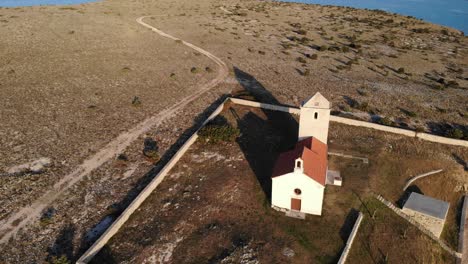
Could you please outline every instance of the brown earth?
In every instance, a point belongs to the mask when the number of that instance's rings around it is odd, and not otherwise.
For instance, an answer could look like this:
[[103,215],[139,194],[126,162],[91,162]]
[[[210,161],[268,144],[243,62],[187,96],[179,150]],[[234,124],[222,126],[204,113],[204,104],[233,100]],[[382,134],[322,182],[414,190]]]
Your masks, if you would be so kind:
[[[381,169],[392,162],[387,156],[397,156],[402,159],[401,166],[405,167],[415,161],[411,154],[421,145],[426,151],[437,148],[440,154],[435,157],[439,159],[452,151],[457,154],[463,148],[449,148],[409,138],[358,128],[351,130],[346,126],[331,123],[330,133],[330,151],[349,153],[369,158],[369,164],[365,164],[360,160],[330,156],[330,168],[340,170],[344,180],[343,187],[326,186],[323,216],[308,216],[305,221],[285,217],[269,207],[271,168],[278,154],[294,145],[297,135],[297,120],[287,114],[243,107],[228,104],[222,116],[226,121],[240,129],[241,134],[236,143],[208,144],[200,140],[193,146],[163,182],[126,224],[123,228],[94,259],[94,263],[129,262],[143,262],[153,260],[163,260],[170,263],[238,263],[243,257],[255,263],[336,263],[359,210],[380,208],[377,214],[364,212],[367,218],[380,219],[376,223],[366,219],[359,241],[375,241],[367,252],[357,248],[350,263],[367,263],[369,257],[375,261],[385,258],[415,260],[443,260],[453,262],[454,258],[416,228],[381,205],[372,203],[371,192],[380,193],[383,186],[375,186],[376,179],[384,177],[389,181],[403,181],[401,185],[384,187],[391,193],[402,196],[404,183],[415,171],[410,168],[398,175],[393,175]],[[460,166],[450,159],[446,159],[433,166],[444,164],[451,174],[440,176],[456,185],[467,181],[460,178]],[[459,197],[448,202],[458,202],[463,191],[432,186],[431,190],[437,190],[441,194]],[[457,230],[457,223],[448,220],[446,230]],[[285,257],[284,250],[292,249],[295,253],[294,257]],[[402,243],[393,243],[400,238]],[[401,146],[394,149],[388,146]],[[451,212],[456,214],[457,207]]]
[[437,243],[421,232],[414,226],[399,216],[376,199],[372,198],[366,200],[362,207],[364,218],[350,252],[347,261],[349,263],[443,263],[456,263],[456,259],[447,252],[442,249]]
[[[404,126],[422,127],[442,134],[454,126],[466,131],[467,117],[466,38],[456,31],[410,18],[378,12],[332,7],[257,1],[135,1],[106,0],[96,3],[62,7],[49,6],[0,9],[0,136],[0,219],[4,220],[39,197],[91,155],[96,153],[110,141],[148,117],[156,115],[214,78],[218,69],[213,62],[179,43],[161,37],[136,23],[135,19],[144,15],[155,15],[146,22],[166,32],[204,48],[224,60],[233,71],[225,82],[139,139],[123,152],[129,161],[110,160],[49,206],[54,215],[52,219],[43,219],[26,228],[7,245],[0,245],[2,253],[0,262],[14,263],[40,261],[66,247],[66,255],[75,257],[96,238],[84,239],[89,230],[109,214],[118,214],[159,168],[141,155],[144,137],[148,136],[158,141],[160,153],[167,159],[185,137],[186,132],[200,119],[199,114],[223,94],[242,85],[265,88],[277,102],[297,105],[302,99],[319,91],[332,101],[335,111],[354,112],[355,117],[370,119],[387,116]],[[52,158],[52,165],[45,173],[6,177],[3,172],[9,168],[42,157]],[[349,47],[347,52],[316,50],[322,45]],[[59,241],[73,241],[71,250]],[[131,104],[136,95],[142,105]],[[453,162],[454,158],[448,153],[445,159]],[[397,73],[401,66],[406,73]],[[458,154],[464,161],[467,154]],[[220,6],[233,13],[228,15]],[[443,77],[443,84],[435,82]],[[312,54],[319,54],[315,61]]]

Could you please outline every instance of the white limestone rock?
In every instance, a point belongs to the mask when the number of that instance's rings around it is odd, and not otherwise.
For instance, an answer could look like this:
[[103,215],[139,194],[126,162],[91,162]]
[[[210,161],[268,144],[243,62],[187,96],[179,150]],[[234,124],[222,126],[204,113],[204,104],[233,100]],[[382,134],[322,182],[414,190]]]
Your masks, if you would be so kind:
[[27,163],[10,167],[7,171],[8,174],[14,175],[28,173],[41,173],[45,171],[46,167],[50,166],[51,164],[51,159],[49,158],[44,157],[28,163]]

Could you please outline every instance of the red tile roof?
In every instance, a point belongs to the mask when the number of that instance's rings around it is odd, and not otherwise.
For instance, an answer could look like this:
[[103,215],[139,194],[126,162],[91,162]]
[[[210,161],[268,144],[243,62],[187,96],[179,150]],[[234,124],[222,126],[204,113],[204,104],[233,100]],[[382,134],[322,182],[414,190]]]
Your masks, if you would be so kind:
[[300,157],[303,161],[303,166],[304,174],[308,176],[319,183],[324,186],[326,181],[327,161],[327,145],[316,138],[310,137],[297,142],[294,149],[280,154],[275,164],[272,177],[277,177],[294,171],[295,167],[295,160]]

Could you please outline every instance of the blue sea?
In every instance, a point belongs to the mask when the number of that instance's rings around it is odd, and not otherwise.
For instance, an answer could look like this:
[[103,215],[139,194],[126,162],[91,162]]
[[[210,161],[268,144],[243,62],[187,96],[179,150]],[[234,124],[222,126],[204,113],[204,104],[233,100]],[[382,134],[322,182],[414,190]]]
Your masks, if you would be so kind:
[[[288,2],[297,2],[315,4],[327,5],[346,6],[358,8],[377,9],[383,10],[389,12],[412,16],[434,23],[458,29],[468,34],[468,0],[282,0]],[[93,0],[0,0],[0,6],[7,7],[29,6],[40,5],[64,5],[94,2]]]
[[365,9],[377,9],[386,11],[403,15],[411,16],[422,19],[426,21],[454,28],[463,31],[467,36],[468,32],[468,0],[281,0],[287,2],[295,2],[315,4],[326,5],[344,6]]

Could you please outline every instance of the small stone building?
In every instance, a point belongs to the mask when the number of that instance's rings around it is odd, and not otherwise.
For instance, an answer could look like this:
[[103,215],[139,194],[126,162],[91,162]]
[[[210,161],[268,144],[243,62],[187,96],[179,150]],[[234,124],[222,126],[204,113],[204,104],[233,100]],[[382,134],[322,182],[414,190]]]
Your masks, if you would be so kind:
[[402,209],[402,213],[403,212],[412,218],[434,234],[435,236],[440,237],[444,226],[448,211],[449,207],[449,203],[444,201],[435,199],[418,193],[412,192],[409,198],[406,202]]

